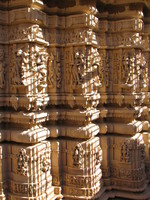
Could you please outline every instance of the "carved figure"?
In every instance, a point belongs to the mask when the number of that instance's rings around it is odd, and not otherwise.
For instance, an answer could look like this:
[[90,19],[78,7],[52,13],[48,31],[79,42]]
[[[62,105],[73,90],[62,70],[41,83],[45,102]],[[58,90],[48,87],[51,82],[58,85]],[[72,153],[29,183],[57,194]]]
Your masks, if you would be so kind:
[[127,84],[129,83],[130,77],[130,57],[123,56],[125,57],[123,57],[122,70],[122,83]]
[[82,165],[83,161],[83,157],[85,153],[81,145],[79,144],[77,144],[74,150],[73,155],[73,165],[75,166],[79,166],[80,167]]
[[48,60],[48,85],[50,86],[54,86],[54,80],[55,82],[54,73],[54,68],[53,64],[54,58],[53,54],[51,53]]
[[74,56],[74,64],[73,62],[71,70],[72,78],[72,84],[75,85],[80,85],[82,83],[83,77],[82,78],[83,74],[84,58],[83,54],[81,54],[78,52],[76,52]]
[[22,174],[20,175],[25,175],[26,177],[28,170],[28,166],[29,158],[27,154],[26,155],[26,150],[22,148],[23,149],[20,149],[19,155],[17,161],[17,169],[18,173]]
[[60,62],[58,62],[56,68],[56,86],[57,88],[61,88],[61,67]]
[[5,83],[4,73],[5,75],[5,73],[3,61],[4,55],[4,54],[1,50],[0,55],[0,88],[2,88]]
[[10,65],[10,74],[9,72],[10,79],[10,83],[13,85],[20,85],[22,83],[21,78],[21,58],[19,57],[22,52],[22,50],[18,50],[17,52],[16,47],[16,45],[13,45],[11,50],[13,51],[11,52],[10,53],[11,62]]
[[47,53],[43,51],[44,52],[40,52],[37,56],[37,61],[38,73],[37,77],[38,85],[43,86],[46,84],[47,67],[48,54]]
[[41,169],[43,172],[47,172],[50,168],[50,164],[47,158],[46,159],[46,155],[43,154],[41,158],[42,162],[41,160]]
[[121,147],[121,161],[124,162],[122,161],[126,162],[130,162],[131,161],[130,158],[131,160],[130,155],[130,150],[128,144],[125,142]]

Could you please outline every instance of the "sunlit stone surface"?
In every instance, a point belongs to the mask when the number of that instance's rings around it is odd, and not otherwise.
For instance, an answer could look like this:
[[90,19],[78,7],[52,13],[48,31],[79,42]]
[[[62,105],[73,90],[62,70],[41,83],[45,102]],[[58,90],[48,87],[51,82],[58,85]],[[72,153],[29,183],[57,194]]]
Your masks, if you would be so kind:
[[0,0],[0,156],[0,200],[27,200],[92,199],[106,200],[111,199],[132,199],[146,200],[150,198],[150,190],[149,186],[150,176],[150,130],[149,126],[150,118],[149,92],[150,88],[149,80],[150,56],[149,52],[150,22],[150,0],[39,0]]

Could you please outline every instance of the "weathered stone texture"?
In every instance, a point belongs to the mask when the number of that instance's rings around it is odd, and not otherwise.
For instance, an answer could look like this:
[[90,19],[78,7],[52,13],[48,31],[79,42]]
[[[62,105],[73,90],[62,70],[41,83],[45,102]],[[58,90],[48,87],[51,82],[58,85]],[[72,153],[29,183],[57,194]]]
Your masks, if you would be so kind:
[[55,0],[2,0],[0,4],[0,199],[16,200],[25,199],[47,200],[62,199],[99,199],[103,200],[116,197],[145,200],[150,198],[149,186],[150,176],[150,153],[149,144],[150,130],[149,126],[150,120],[150,108],[149,101],[150,57],[149,53],[150,47],[150,0],[144,0]]

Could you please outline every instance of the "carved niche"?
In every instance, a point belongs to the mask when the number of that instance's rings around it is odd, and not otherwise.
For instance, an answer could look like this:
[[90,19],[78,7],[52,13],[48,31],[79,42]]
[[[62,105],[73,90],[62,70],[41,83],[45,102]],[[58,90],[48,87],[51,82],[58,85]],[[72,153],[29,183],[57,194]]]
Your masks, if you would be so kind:
[[47,48],[39,45],[31,44],[20,45],[18,46],[15,44],[10,47],[10,67],[9,74],[10,84],[14,86],[30,86],[31,89],[32,87],[32,92],[30,89],[30,92],[34,93],[41,92],[43,88],[47,87],[47,65],[48,57]]
[[4,51],[0,49],[0,88],[4,88],[6,78],[5,80],[5,72],[6,74],[5,69],[4,56]]
[[50,164],[48,156],[46,151],[42,153],[40,157],[41,163],[40,165],[42,166],[40,168],[42,172],[48,172],[46,171],[50,170]]
[[9,69],[9,75],[10,85],[16,86],[18,85],[22,85],[21,74],[22,74],[21,69],[21,60],[20,56],[18,59],[17,56],[18,56],[17,53],[17,48],[16,44],[14,44],[10,46],[9,51],[10,62],[9,66],[10,64]]
[[121,162],[133,162],[135,156],[138,155],[137,160],[136,158],[136,162],[140,163],[144,161],[145,155],[145,144],[141,142],[141,143],[137,140],[128,140],[124,142],[121,146]]
[[148,72],[146,62],[147,58],[146,60],[146,55],[145,55],[142,53],[139,54],[137,59],[140,59],[140,64],[139,79],[139,87],[141,90],[147,87],[148,83],[148,77],[147,76]]
[[25,149],[21,148],[19,152],[19,154],[17,160],[17,172],[22,175],[27,176],[28,171],[29,157],[27,154]]
[[51,51],[50,51],[48,59],[48,78],[47,76],[48,83],[48,87],[51,88],[55,88],[60,89],[62,85],[62,76],[61,61],[61,53],[59,51],[55,50]]
[[122,59],[121,74],[121,80],[122,86],[124,85],[131,86],[133,83],[133,75],[134,55],[131,53],[133,52],[123,51],[122,55]]
[[131,149],[129,147],[129,142],[124,142],[122,146],[121,147],[121,160],[120,158],[121,162],[125,162],[126,163],[131,162]]
[[82,144],[77,144],[74,149],[73,154],[73,165],[76,167],[80,167],[78,168],[82,167],[84,160],[85,151],[81,145]]
[[114,50],[113,55],[113,63],[112,61],[113,67],[112,75],[113,83],[114,85],[118,85],[118,86],[120,85],[121,73],[121,66],[122,52],[119,50]]
[[95,87],[94,88],[95,90],[98,89],[98,88],[103,86],[104,80],[104,67],[102,61],[102,57],[100,57],[100,55],[97,49],[96,48],[92,48],[89,52],[90,54],[88,55],[90,60],[90,63],[89,63],[92,68],[92,73],[93,83]]
[[109,87],[110,77],[110,71],[109,66],[110,60],[108,52],[105,51],[107,50],[103,51],[105,50],[101,50],[97,51],[99,52],[99,60],[100,58],[99,65],[99,72],[100,82],[102,87],[105,86],[105,87]]
[[101,165],[102,159],[102,150],[100,146],[98,146],[96,150],[96,153],[94,154],[95,156],[95,165]]
[[84,54],[80,51],[74,51],[72,57],[73,55],[73,63],[71,65],[71,69],[70,67],[71,72],[71,76],[72,84],[73,87],[78,86],[82,84],[84,79],[84,72],[85,58]]

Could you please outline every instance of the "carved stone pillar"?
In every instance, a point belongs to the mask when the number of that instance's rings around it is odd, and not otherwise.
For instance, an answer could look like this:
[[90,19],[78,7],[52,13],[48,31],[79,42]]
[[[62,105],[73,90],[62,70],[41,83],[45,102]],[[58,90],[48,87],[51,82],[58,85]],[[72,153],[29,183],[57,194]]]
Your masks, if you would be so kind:
[[58,199],[106,199],[115,197],[120,197],[136,199],[148,199],[150,195],[148,189],[148,183],[150,179],[149,128],[149,87],[149,37],[150,33],[149,22],[149,15],[150,3],[145,0],[117,0],[36,0],[11,0],[7,1],[3,0],[0,4],[0,128],[0,199],[16,200],[23,199],[51,200]]

